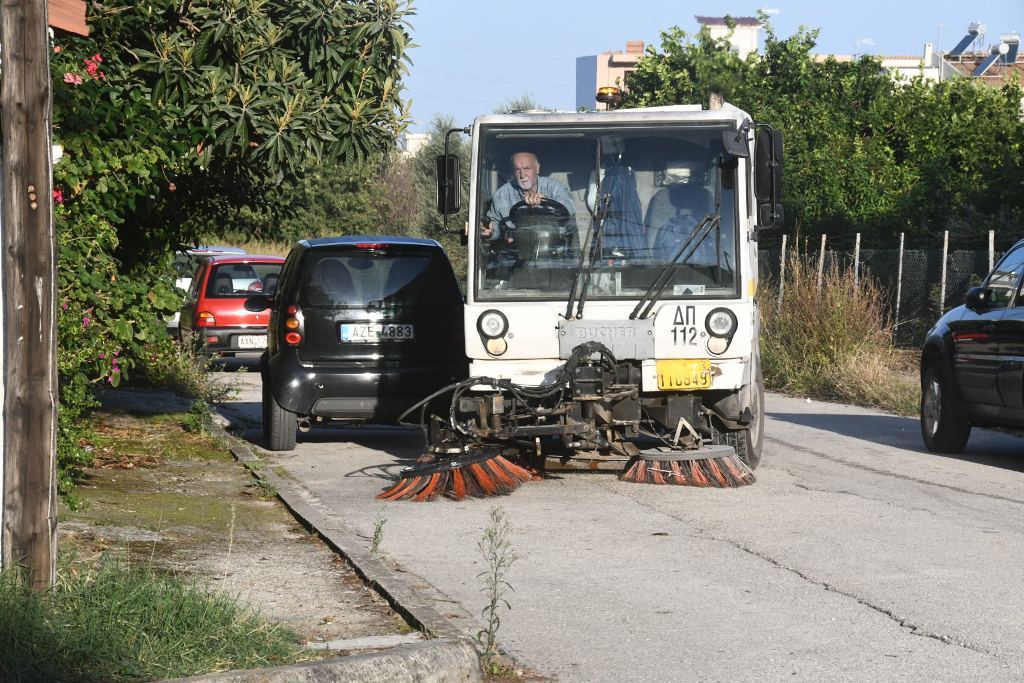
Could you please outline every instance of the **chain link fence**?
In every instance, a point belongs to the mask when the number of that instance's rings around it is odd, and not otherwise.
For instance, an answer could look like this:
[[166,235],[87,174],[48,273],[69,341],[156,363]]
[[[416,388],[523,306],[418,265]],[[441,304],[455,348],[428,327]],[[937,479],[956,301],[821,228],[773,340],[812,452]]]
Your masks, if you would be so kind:
[[[852,271],[856,267],[859,277],[872,277],[886,292],[888,309],[893,328],[894,343],[900,346],[917,346],[923,341],[925,334],[942,313],[960,304],[969,288],[980,284],[990,269],[990,262],[997,262],[1002,254],[994,249],[943,249],[941,245],[937,248],[921,249],[859,249],[855,246],[849,250],[825,248],[824,268],[835,265]],[[781,270],[781,248],[759,250],[760,277],[778,282]],[[822,251],[801,249],[806,257],[817,263]],[[793,250],[788,250],[792,259]]]

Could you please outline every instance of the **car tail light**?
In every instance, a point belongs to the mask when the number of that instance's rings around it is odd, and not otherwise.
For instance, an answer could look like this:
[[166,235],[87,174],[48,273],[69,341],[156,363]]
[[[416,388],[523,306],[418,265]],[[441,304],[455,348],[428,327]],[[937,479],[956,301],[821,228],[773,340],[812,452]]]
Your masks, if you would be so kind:
[[196,327],[212,327],[216,325],[216,321],[215,317],[212,313],[203,311],[198,314],[195,324]]
[[206,338],[206,342],[212,344],[220,343],[219,342],[219,336],[207,336]]
[[283,321],[283,326],[286,331],[284,338],[285,343],[291,346],[298,346],[303,342],[302,317],[301,311],[297,305],[292,304],[285,308],[286,316]]
[[356,247],[360,249],[377,249],[386,248],[390,246],[389,244],[385,243],[357,243]]

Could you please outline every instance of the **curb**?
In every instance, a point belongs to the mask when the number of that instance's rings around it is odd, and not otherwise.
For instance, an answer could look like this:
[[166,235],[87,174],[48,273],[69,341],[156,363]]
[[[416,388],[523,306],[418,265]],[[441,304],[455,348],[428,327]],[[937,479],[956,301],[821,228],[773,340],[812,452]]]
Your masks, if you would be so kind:
[[306,664],[298,664],[259,670],[236,671],[179,679],[178,682],[255,683],[275,683],[345,681],[361,681],[370,683],[401,682],[461,683],[481,680],[481,669],[476,651],[466,639],[444,639],[394,647],[385,652],[348,656]]
[[219,413],[209,431],[227,442],[234,458],[248,467],[253,477],[274,487],[278,497],[295,518],[318,535],[350,566],[353,571],[411,625],[433,640],[409,645],[396,646],[384,652],[343,657],[311,663],[182,679],[186,681],[244,681],[248,682],[357,680],[362,681],[479,681],[482,677],[480,659],[474,643],[418,595],[403,577],[363,547],[363,540],[350,529],[331,520],[306,500],[294,483],[272,471],[244,442],[228,433],[221,421],[229,422]]

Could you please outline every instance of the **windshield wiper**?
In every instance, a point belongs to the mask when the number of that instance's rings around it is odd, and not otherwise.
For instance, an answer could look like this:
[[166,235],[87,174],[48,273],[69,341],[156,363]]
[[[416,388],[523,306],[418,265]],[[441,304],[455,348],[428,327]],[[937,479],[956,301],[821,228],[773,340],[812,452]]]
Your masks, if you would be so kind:
[[644,319],[648,315],[667,285],[676,266],[680,264],[680,257],[683,257],[681,263],[686,264],[692,258],[696,251],[711,232],[719,226],[721,218],[719,213],[707,215],[694,229],[686,240],[681,244],[672,257],[666,264],[641,298],[631,313],[628,319]]
[[[595,261],[600,252],[603,239],[604,228],[611,204],[611,197],[607,193],[598,197],[595,213],[597,218],[597,226],[592,233],[589,251],[584,262],[584,250],[580,250],[580,258],[574,271],[572,283],[567,303],[565,318],[572,319],[572,308],[577,289],[579,287],[579,296],[575,316],[578,320],[582,315]],[[580,275],[585,263],[586,269],[583,273],[583,285],[578,287]]]

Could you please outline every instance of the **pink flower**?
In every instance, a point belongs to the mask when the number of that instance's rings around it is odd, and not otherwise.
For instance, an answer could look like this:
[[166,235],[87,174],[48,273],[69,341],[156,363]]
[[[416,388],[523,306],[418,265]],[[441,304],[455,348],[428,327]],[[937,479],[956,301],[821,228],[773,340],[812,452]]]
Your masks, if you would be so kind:
[[96,53],[93,57],[84,59],[83,62],[85,69],[89,76],[94,80],[105,78],[105,73],[100,71],[99,70],[99,64],[103,61],[101,55]]
[[53,197],[54,201],[58,204],[64,204],[64,197],[61,188],[55,188],[53,191]]
[[87,315],[82,317],[82,326],[83,328],[87,328],[91,323],[91,317]]
[[100,354],[99,352],[98,358],[102,360],[103,359],[105,359],[105,353],[101,352]]
[[64,74],[63,79],[65,83],[76,85],[81,85],[84,80],[81,75],[72,72],[68,72]]
[[62,51],[62,47],[59,45],[55,45],[53,49],[54,54],[58,54]]

